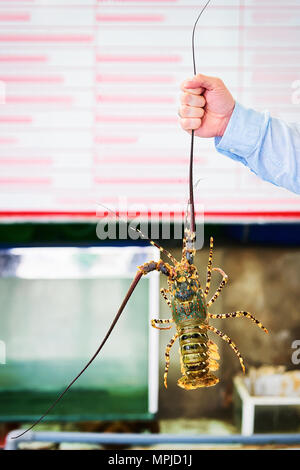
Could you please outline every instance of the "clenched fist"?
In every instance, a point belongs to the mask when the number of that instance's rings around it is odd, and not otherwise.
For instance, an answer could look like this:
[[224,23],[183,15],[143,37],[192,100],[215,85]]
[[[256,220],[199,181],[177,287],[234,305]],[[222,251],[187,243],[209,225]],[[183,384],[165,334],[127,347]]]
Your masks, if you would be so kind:
[[224,133],[233,111],[235,104],[234,99],[220,78],[206,76],[198,73],[196,76],[183,82],[181,88],[183,92],[181,96],[181,104],[179,112],[180,118],[180,123],[183,129],[187,131],[195,130],[195,135],[202,137],[212,137],[223,136]]

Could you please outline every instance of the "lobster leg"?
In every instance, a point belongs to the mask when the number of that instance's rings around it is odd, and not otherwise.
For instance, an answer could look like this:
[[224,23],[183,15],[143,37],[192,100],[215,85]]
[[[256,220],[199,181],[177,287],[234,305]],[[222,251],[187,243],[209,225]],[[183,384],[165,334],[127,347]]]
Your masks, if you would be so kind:
[[172,325],[168,327],[163,327],[161,328],[156,326],[156,324],[169,324],[173,322],[174,322],[173,318],[169,318],[171,319],[152,319],[151,322],[152,327],[153,327],[160,330],[168,330],[172,328]]
[[233,341],[225,334],[220,331],[214,327],[210,325],[206,325],[207,329],[211,330],[212,331],[222,338],[222,339],[228,343],[238,357],[243,371],[244,374],[245,372],[245,368],[244,364],[243,359],[238,349]]
[[[173,318],[169,318],[171,319],[162,319],[164,320],[158,319],[152,319],[151,322],[152,327],[153,327],[160,330],[168,330],[172,328],[172,325],[168,327],[165,327],[161,328],[156,326],[156,324],[168,324],[174,322]],[[166,289],[163,288],[159,290],[166,301],[169,307],[171,308],[171,303],[167,295],[167,292],[170,292]]]
[[209,301],[207,304],[207,307],[210,307],[215,300],[219,297],[220,293],[223,288],[227,284],[228,280],[228,276],[227,275],[224,271],[219,268],[214,268],[211,270],[219,272],[223,277],[223,278],[217,290],[214,295]]
[[101,350],[109,337],[113,329],[120,317],[129,299],[142,276],[147,274],[152,271],[157,270],[167,275],[168,271],[168,266],[164,264],[162,260],[160,260],[157,262],[151,261],[139,267],[138,271],[113,321],[109,329],[97,350],[85,366],[51,405],[41,417],[36,421],[27,429],[21,433],[17,436],[11,439],[15,439],[20,437],[30,430],[37,424],[42,421],[45,416],[53,409],[62,398],[65,394],[84,372],[90,365],[98,355]]
[[235,311],[235,312],[223,314],[210,314],[209,312],[209,318],[216,319],[234,318],[245,317],[250,319],[259,327],[267,333],[268,333],[268,330],[263,326],[261,322],[256,319],[253,315],[248,312],[244,311]]
[[207,268],[206,289],[205,287],[205,289],[204,294],[207,295],[209,291],[211,279],[212,271],[211,267],[212,267],[213,248],[213,237],[210,237],[210,245],[209,258]]
[[168,293],[170,292],[166,289],[162,288],[161,287],[160,292],[168,305],[171,309],[171,306],[172,308],[171,303],[167,295],[167,291]]
[[174,343],[178,337],[179,336],[177,332],[171,339],[166,348],[165,355],[166,361],[164,375],[164,384],[166,389],[167,387],[167,378],[169,366],[170,360],[169,356],[169,352]]

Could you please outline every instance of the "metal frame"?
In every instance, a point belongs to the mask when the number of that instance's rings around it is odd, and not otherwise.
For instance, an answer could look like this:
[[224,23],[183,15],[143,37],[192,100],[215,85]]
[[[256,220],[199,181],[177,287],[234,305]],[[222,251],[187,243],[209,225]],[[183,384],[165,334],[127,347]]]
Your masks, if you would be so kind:
[[148,446],[158,444],[218,444],[244,444],[246,445],[285,444],[293,445],[298,444],[300,449],[300,434],[258,434],[250,436],[245,436],[236,434],[219,436],[205,435],[155,434],[103,433],[60,432],[34,432],[30,431],[19,439],[11,439],[20,433],[20,429],[9,432],[6,439],[5,450],[18,450],[19,443],[42,442],[48,442],[59,443],[63,442],[70,443],[111,444],[117,445]]

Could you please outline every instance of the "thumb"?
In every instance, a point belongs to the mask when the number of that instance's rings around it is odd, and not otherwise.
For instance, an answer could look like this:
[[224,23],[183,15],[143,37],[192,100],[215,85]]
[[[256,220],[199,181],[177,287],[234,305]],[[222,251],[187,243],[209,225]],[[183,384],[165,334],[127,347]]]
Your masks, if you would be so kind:
[[198,74],[191,79],[189,79],[185,80],[182,85],[182,89],[185,90],[189,89],[192,90],[202,88],[202,93],[205,89],[209,90],[213,90],[217,86],[219,79],[215,77],[212,77],[201,74]]

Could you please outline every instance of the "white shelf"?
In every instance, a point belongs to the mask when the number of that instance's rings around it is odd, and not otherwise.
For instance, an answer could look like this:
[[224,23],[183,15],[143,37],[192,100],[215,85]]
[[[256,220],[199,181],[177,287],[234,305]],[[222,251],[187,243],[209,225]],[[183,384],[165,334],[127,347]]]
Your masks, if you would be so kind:
[[234,384],[235,388],[239,395],[242,401],[242,427],[241,431],[242,435],[252,435],[254,431],[255,406],[282,406],[293,405],[300,406],[300,397],[267,396],[254,396],[250,395],[248,390],[242,378],[240,377],[234,377]]

